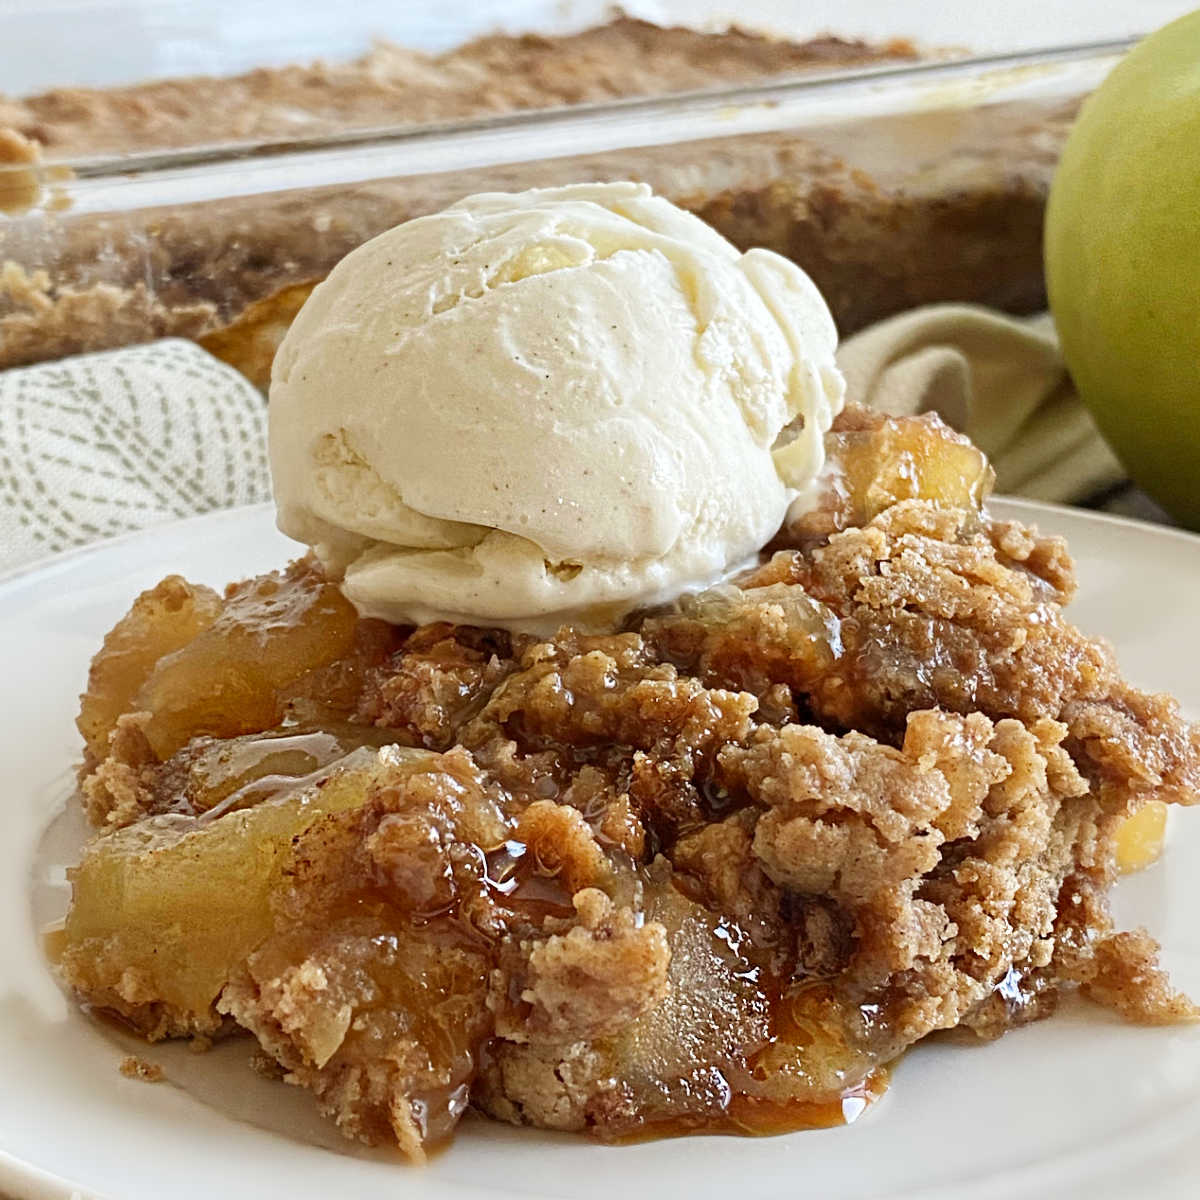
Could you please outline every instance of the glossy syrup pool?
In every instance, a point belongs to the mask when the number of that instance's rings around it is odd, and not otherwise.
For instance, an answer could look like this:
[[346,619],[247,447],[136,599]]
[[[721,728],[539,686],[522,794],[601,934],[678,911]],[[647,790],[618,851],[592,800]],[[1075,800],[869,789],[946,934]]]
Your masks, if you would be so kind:
[[853,1124],[889,1089],[892,1067],[876,1068],[860,1082],[846,1089],[840,1097],[823,1101],[795,1101],[783,1104],[744,1095],[732,1095],[721,1116],[652,1122],[632,1132],[604,1140],[618,1145],[642,1143],[697,1134],[766,1137]]
[[376,749],[395,742],[395,735],[370,725],[331,721],[325,727],[287,726],[237,738],[196,743],[177,754],[165,767],[178,794],[169,810],[200,816],[203,821],[214,820],[227,812],[253,806],[283,792],[317,782],[341,760],[363,747]]

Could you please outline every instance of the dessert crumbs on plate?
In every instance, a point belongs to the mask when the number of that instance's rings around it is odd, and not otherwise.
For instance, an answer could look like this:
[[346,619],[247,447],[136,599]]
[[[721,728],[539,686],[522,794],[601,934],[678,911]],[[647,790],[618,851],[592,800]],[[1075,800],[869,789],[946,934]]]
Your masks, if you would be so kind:
[[148,1083],[156,1083],[165,1080],[165,1074],[161,1066],[134,1055],[127,1055],[120,1061],[119,1068],[120,1072],[124,1077]]
[[[275,1081],[282,1079],[285,1073],[283,1066],[262,1049],[256,1049],[249,1055],[248,1062],[250,1069],[263,1078]],[[193,1039],[193,1044],[198,1041],[203,1039]]]

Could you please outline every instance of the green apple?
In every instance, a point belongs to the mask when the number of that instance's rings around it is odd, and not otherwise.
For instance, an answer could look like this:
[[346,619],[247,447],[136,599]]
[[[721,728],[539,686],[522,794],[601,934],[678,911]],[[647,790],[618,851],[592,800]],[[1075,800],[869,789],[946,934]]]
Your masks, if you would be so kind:
[[1067,362],[1085,403],[1135,481],[1184,523],[1200,530],[1200,10],[1170,24],[1139,43],[1084,104],[1053,181],[1046,220],[1045,257],[1049,297]]

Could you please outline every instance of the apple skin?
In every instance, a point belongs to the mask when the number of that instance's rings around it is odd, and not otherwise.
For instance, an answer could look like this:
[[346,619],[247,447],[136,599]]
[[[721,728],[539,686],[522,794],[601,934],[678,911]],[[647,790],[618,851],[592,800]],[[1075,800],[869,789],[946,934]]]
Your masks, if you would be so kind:
[[1135,481],[1183,524],[1200,530],[1200,15],[1198,11],[1167,25],[1137,45],[1084,104],[1053,180],[1046,218],[1045,260],[1049,298],[1067,363],[1086,406]]

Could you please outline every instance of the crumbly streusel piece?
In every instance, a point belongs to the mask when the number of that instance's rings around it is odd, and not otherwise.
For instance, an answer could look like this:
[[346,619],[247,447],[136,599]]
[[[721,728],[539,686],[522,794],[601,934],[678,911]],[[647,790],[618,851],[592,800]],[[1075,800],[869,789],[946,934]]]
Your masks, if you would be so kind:
[[518,650],[526,640],[501,631],[435,623],[415,630],[388,660],[369,673],[358,708],[358,718],[409,735],[414,744],[442,750],[454,744],[459,728],[476,713],[514,667],[514,643]]
[[1200,1007],[1171,987],[1165,973],[1158,965],[1159,944],[1143,929],[1113,933],[1097,941],[1090,961],[1082,971],[1081,990],[1086,996],[1113,1009],[1128,1019],[1145,1024],[1165,1024],[1200,1019]]
[[283,888],[272,897],[274,928],[222,991],[216,1007],[253,1033],[285,1070],[286,1081],[310,1088],[346,1135],[368,1141],[395,1140],[410,1158],[422,1159],[425,1143],[445,1136],[462,1114],[479,1044],[491,1029],[485,1002],[490,942],[479,930],[496,924],[485,882],[486,866],[477,847],[503,844],[510,826],[467,756],[459,751],[374,789],[363,807],[324,816],[295,838]]
[[[1149,798],[1190,802],[1200,789],[1200,732],[1184,720],[1170,697],[1146,695],[1124,683],[1108,645],[1086,637],[1067,621],[1062,605],[1074,593],[1074,578],[1061,539],[1042,538],[1011,523],[991,525],[977,513],[910,500],[893,505],[862,528],[847,529],[808,551],[783,551],[742,582],[742,594],[723,593],[716,605],[702,598],[675,617],[649,622],[647,632],[662,650],[710,679],[730,671],[755,682],[756,691],[784,682],[822,722],[894,738],[912,711],[934,707],[1032,723],[1047,717],[1068,725],[1067,746],[1088,780],[1135,805]],[[771,630],[767,637],[744,638],[745,629]],[[831,631],[823,646],[819,630]],[[800,604],[784,599],[795,592]]]

